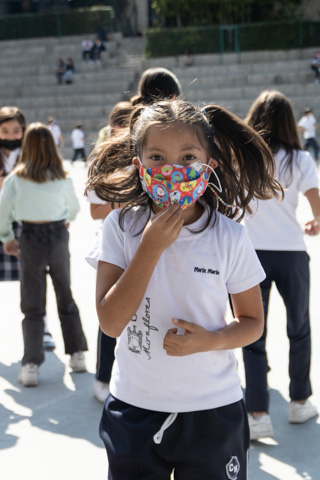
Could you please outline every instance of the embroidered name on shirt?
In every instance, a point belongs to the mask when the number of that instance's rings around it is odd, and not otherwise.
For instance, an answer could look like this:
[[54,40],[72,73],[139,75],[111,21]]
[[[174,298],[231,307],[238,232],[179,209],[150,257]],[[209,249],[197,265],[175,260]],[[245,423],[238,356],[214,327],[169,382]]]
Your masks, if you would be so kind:
[[218,275],[220,274],[219,270],[215,270],[210,268],[207,269],[202,267],[194,267],[194,272],[208,274]]

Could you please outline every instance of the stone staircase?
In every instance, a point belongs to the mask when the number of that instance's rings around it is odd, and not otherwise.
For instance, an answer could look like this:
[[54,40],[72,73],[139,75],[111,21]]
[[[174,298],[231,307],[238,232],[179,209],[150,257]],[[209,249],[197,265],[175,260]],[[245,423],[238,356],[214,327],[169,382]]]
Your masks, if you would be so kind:
[[[101,53],[101,63],[83,63],[81,56],[81,43],[83,36],[56,38],[41,38],[19,41],[2,41],[0,57],[0,105],[16,105],[24,111],[28,123],[35,121],[47,122],[47,116],[54,116],[60,128],[65,141],[65,146],[62,150],[63,158],[70,158],[72,154],[70,135],[75,123],[82,122],[86,138],[88,154],[100,128],[106,125],[109,113],[115,103],[131,96],[135,93],[136,81],[142,70],[144,42],[143,38],[123,38],[118,34],[114,34],[106,44],[107,51]],[[55,66],[57,58],[65,59],[69,57],[73,58],[75,66],[74,83],[58,85],[55,73]]]
[[[320,84],[314,84],[314,73],[310,68],[311,60],[315,52],[320,51],[320,47],[301,50],[249,52],[245,52],[240,55],[236,54],[212,55],[195,55],[193,66],[184,68],[181,57],[167,57],[161,59],[161,65],[172,70],[180,80],[183,90],[183,97],[190,102],[200,105],[214,103],[224,106],[240,117],[244,118],[251,104],[261,91],[268,89],[274,89],[279,90],[291,100],[296,118],[300,118],[306,105],[310,105],[314,110],[315,116],[320,119]],[[151,59],[146,62],[148,67],[157,66],[159,59]]]
[[[227,54],[195,55],[193,67],[184,68],[181,57],[170,57],[147,59],[143,58],[144,38],[123,38],[118,34],[114,34],[106,44],[107,52],[102,52],[100,64],[90,63],[82,63],[81,52],[81,43],[83,36],[21,40],[0,42],[0,105],[16,105],[24,111],[28,122],[39,121],[46,123],[48,116],[54,116],[62,131],[66,145],[62,150],[63,158],[70,158],[72,154],[70,135],[75,123],[81,121],[86,135],[87,153],[91,150],[94,141],[100,128],[106,124],[111,109],[116,102],[129,98],[136,93],[137,80],[144,69],[154,66],[162,66],[170,69],[179,77],[183,91],[182,97],[200,106],[213,102],[227,108],[240,117],[244,118],[252,102],[263,89],[278,89],[290,98],[297,120],[301,115],[305,106],[309,105],[313,108],[316,118],[320,119],[320,84],[314,84],[314,74],[310,67],[311,58],[315,52],[320,51],[320,47],[301,50],[246,52],[239,54]],[[55,73],[56,60],[60,57],[64,59],[71,56],[75,64],[74,84],[69,85],[58,85]]]

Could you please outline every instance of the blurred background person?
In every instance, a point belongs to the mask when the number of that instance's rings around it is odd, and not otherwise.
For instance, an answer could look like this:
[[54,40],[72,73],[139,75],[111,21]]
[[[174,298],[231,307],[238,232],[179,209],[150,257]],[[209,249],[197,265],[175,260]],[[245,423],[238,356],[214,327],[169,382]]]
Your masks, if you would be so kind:
[[303,132],[304,142],[304,149],[309,151],[310,147],[313,152],[314,157],[317,163],[319,159],[319,148],[318,143],[316,139],[316,130],[318,125],[315,117],[311,108],[307,106],[304,111],[304,115],[300,119],[298,122],[298,129]]
[[71,158],[71,163],[72,163],[78,159],[78,157],[85,162],[86,162],[85,146],[85,137],[82,126],[82,123],[79,122],[72,131],[71,136],[73,151],[74,149],[72,160]]
[[51,132],[54,139],[55,144],[59,147],[63,148],[64,146],[64,141],[59,124],[58,126],[54,117],[50,116],[47,120],[48,122],[47,126],[50,131]]
[[[303,235],[318,235],[320,228],[320,209],[319,182],[315,164],[310,154],[301,149],[296,123],[290,101],[279,91],[268,90],[261,93],[252,105],[245,120],[247,124],[260,133],[274,155],[276,167],[276,178],[284,189],[284,198],[280,202],[275,198],[268,200],[255,200],[250,204],[253,214],[245,218],[245,226],[266,274],[266,279],[260,284],[264,308],[265,326],[263,336],[254,343],[243,348],[246,383],[245,399],[249,416],[250,436],[252,440],[274,435],[269,410],[269,391],[267,379],[269,369],[266,346],[268,305],[272,283],[274,282],[285,304],[287,317],[286,324],[290,347],[289,354],[289,394],[290,398],[288,419],[290,423],[303,423],[318,414],[317,409],[308,399],[312,393],[310,378],[311,348],[311,341],[309,311],[309,293],[310,289],[309,260]],[[304,233],[297,220],[296,214],[300,192],[306,197],[310,204],[313,216],[305,225]]]
[[[63,162],[48,128],[42,123],[32,123],[26,131],[19,162],[4,182],[0,202],[0,238],[3,242],[3,248],[6,253],[20,257],[21,269],[21,309],[24,315],[22,323],[24,350],[21,369],[18,379],[21,384],[26,387],[38,385],[39,369],[45,358],[43,345],[44,321],[46,306],[46,273],[50,274],[56,296],[57,306],[65,348],[65,353],[70,355],[70,366],[74,372],[86,372],[84,352],[87,348],[87,343],[83,332],[78,308],[73,298],[70,285],[69,236],[68,229],[70,221],[74,220],[79,210],[79,203],[75,194],[72,181],[64,171]],[[11,222],[13,218],[23,224],[19,242],[15,237]]]

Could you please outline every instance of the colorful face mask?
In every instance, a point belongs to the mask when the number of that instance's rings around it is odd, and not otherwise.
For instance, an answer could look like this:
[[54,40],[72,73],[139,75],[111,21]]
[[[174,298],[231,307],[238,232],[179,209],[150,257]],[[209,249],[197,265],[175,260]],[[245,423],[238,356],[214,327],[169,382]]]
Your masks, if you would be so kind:
[[194,203],[206,190],[208,183],[209,175],[207,171],[202,171],[202,163],[198,161],[187,166],[183,166],[175,164],[168,164],[157,167],[147,168],[143,166],[139,159],[141,165],[139,171],[140,178],[143,188],[157,205],[161,208],[166,208],[177,201],[181,208],[185,209]]

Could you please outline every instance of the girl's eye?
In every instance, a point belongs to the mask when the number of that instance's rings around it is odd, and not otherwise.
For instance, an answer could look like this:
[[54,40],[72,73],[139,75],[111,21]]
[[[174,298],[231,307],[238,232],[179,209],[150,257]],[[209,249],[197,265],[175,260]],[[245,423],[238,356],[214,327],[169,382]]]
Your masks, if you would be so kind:
[[197,160],[197,157],[191,154],[189,155],[185,155],[183,158],[184,161],[193,161]]
[[161,161],[164,159],[159,155],[152,155],[150,158],[151,160],[156,161]]

